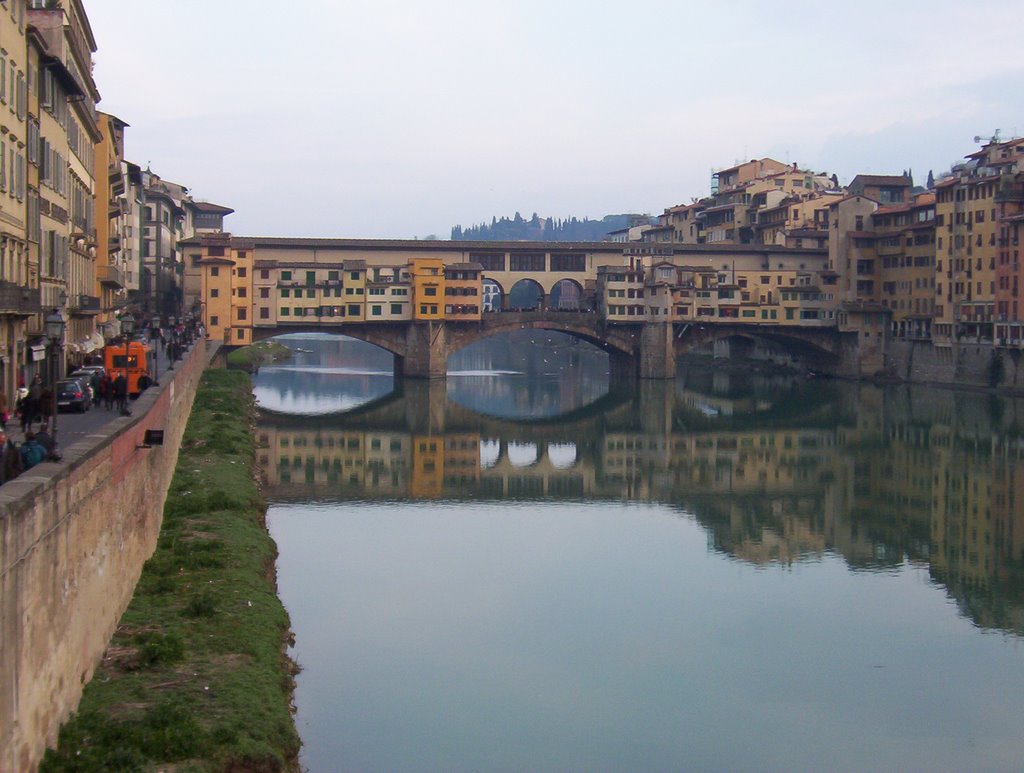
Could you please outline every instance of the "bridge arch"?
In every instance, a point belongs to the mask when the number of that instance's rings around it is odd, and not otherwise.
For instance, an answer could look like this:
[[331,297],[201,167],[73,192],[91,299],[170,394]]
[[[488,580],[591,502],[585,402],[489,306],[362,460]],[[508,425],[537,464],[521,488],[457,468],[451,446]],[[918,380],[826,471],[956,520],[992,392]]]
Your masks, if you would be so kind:
[[481,438],[479,443],[480,463],[481,469],[489,469],[495,467],[500,461],[502,457],[502,450],[501,441],[497,439],[487,439]]
[[822,330],[777,326],[754,327],[735,325],[712,324],[688,326],[676,337],[677,352],[686,353],[711,344],[716,358],[727,358],[737,356],[748,356],[789,365],[796,363],[817,370],[831,372],[837,369],[842,359],[837,340]]
[[560,280],[553,286],[548,298],[547,309],[562,311],[580,311],[583,304],[583,286],[573,279],[566,278]]
[[514,468],[528,468],[536,466],[541,461],[541,449],[538,443],[527,441],[526,442],[513,440],[506,443],[506,458],[510,466]]
[[388,352],[397,357],[405,356],[406,346],[405,325],[343,324],[313,324],[279,326],[275,328],[253,328],[252,342],[255,343],[279,336],[296,333],[317,333],[344,336],[371,344]]
[[502,285],[496,280],[489,278],[484,278],[482,284],[482,311],[486,313],[499,311],[503,308],[503,304],[506,293]]
[[530,311],[544,308],[545,295],[542,287],[536,280],[529,278],[523,278],[516,282],[508,292],[508,306],[513,309]]
[[635,356],[640,344],[639,326],[594,326],[588,313],[556,312],[509,312],[486,315],[479,325],[455,329],[449,341],[449,351],[454,352],[471,343],[502,333],[528,329],[561,332],[591,344],[612,355]]
[[574,442],[564,442],[560,443],[549,443],[546,447],[546,455],[552,467],[558,470],[567,470],[573,468],[579,460],[579,454],[577,446]]

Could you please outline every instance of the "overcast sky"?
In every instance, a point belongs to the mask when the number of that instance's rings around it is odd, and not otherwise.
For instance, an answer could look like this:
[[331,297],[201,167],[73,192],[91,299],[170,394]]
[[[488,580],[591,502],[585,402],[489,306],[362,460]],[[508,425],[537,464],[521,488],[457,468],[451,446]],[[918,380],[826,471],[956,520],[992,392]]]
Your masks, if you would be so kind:
[[130,123],[125,144],[129,159],[190,188],[195,198],[233,207],[225,228],[240,235],[379,237],[448,236],[451,226],[490,221],[492,215],[590,216],[627,212],[657,212],[708,193],[711,171],[747,158],[769,156],[848,179],[859,172],[898,173],[909,166],[919,183],[976,148],[973,136],[1024,134],[1024,62],[1019,35],[1023,2],[929,0],[745,2],[530,0],[496,3],[485,0],[175,0],[83,0],[98,44],[95,72],[104,110]]

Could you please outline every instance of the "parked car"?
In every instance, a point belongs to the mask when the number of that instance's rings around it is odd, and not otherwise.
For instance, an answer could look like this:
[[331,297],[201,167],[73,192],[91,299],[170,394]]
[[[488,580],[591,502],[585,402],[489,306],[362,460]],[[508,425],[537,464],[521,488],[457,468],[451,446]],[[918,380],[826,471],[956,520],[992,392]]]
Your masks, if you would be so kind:
[[77,378],[90,386],[91,397],[95,398],[96,388],[92,385],[98,384],[106,373],[104,366],[82,366],[71,373],[66,377],[71,378]]
[[91,378],[93,373],[97,373],[102,377],[106,372],[104,365],[86,365],[78,368],[69,376],[73,377],[84,376]]
[[79,412],[84,412],[88,410],[92,401],[90,388],[86,380],[78,378],[70,378],[57,382],[56,389],[57,407],[58,411],[62,409],[75,410]]

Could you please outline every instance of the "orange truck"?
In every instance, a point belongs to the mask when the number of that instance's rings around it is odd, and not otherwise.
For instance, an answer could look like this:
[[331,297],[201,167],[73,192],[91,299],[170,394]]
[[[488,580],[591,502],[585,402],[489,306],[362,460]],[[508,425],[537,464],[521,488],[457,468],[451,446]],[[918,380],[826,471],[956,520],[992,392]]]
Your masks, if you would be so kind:
[[148,358],[149,352],[145,344],[135,341],[122,344],[112,344],[105,347],[104,352],[104,366],[112,381],[122,374],[126,375],[129,395],[137,396],[153,382],[148,369]]

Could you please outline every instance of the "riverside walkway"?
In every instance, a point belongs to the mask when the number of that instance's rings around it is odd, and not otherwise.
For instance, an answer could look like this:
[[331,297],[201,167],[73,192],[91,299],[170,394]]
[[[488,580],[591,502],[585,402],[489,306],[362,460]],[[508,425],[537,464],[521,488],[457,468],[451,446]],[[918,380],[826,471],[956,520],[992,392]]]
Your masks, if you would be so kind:
[[[94,406],[84,413],[68,412],[60,412],[57,418],[57,435],[58,447],[63,455],[72,447],[90,440],[90,436],[97,435],[112,421],[122,417],[115,407],[108,410],[102,403],[98,406]],[[172,380],[174,371],[162,347],[155,347],[159,350],[155,358],[157,366],[154,370],[158,377],[158,384],[151,386],[142,396],[151,391],[159,390],[161,383]],[[19,444],[24,441],[19,418],[12,414],[8,421],[6,435]],[[136,399],[129,399],[128,410],[135,414]],[[32,429],[37,432],[41,427],[37,422]],[[186,357],[191,353],[191,348],[182,353]],[[47,427],[48,431],[52,424],[48,422]]]

